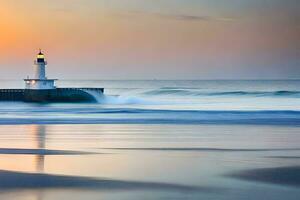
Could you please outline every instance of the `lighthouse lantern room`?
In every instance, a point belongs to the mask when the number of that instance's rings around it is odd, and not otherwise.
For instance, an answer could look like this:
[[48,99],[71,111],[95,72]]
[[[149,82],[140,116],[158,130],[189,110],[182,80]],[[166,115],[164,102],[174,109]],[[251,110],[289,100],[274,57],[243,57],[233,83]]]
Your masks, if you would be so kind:
[[55,89],[55,81],[58,79],[47,79],[46,74],[46,67],[47,63],[45,59],[45,57],[41,50],[40,50],[35,61],[34,62],[34,66],[35,74],[34,78],[30,78],[24,79],[25,83],[25,87],[26,89],[39,90],[44,90]]

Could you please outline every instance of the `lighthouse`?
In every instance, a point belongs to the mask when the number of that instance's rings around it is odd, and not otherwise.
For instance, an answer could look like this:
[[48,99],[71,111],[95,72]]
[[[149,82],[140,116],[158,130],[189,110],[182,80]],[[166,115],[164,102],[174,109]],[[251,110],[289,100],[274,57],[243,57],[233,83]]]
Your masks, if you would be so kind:
[[42,52],[41,49],[37,55],[36,59],[34,62],[34,68],[35,72],[34,74],[34,78],[30,78],[24,79],[25,83],[25,89],[38,90],[46,90],[55,89],[55,81],[58,79],[48,79],[46,76],[46,71],[47,61],[45,60],[45,56]]
[[48,79],[46,75],[46,70],[47,62],[44,55],[41,50],[40,50],[35,59],[34,64],[34,74],[33,78],[29,78],[24,79],[25,83],[25,89],[0,89],[0,101],[13,101],[36,102],[40,102],[44,103],[57,102],[69,103],[82,102],[99,102],[99,98],[103,98],[104,88],[57,88],[55,85],[55,81],[58,79]]

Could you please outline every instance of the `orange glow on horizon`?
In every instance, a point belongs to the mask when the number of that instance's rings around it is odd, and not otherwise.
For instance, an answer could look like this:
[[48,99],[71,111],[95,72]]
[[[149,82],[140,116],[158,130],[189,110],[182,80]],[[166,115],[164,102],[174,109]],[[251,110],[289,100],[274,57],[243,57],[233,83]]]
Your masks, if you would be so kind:
[[[1,4],[0,11],[0,52],[1,56],[0,65],[3,69],[6,65],[14,65],[14,71],[20,68],[20,63],[26,63],[29,69],[37,49],[41,48],[45,50],[50,63],[59,67],[66,66],[70,68],[75,65],[79,71],[83,69],[78,65],[86,65],[106,77],[105,70],[113,75],[119,70],[121,75],[128,71],[148,75],[149,71],[147,68],[157,66],[156,70],[160,71],[164,66],[167,76],[171,70],[180,73],[183,66],[190,66],[191,75],[197,74],[196,71],[205,74],[205,72],[214,69],[218,72],[223,65],[239,67],[243,64],[250,66],[268,63],[277,65],[283,61],[278,57],[283,54],[287,59],[299,46],[299,31],[292,22],[287,21],[281,22],[271,17],[265,17],[252,19],[253,16],[236,18],[213,17],[194,19],[191,14],[187,12],[186,19],[180,15],[171,15],[152,13],[135,12],[127,14],[119,9],[110,9],[99,2],[95,3],[90,2],[86,4],[80,3],[76,6],[68,1],[60,1],[42,2],[38,4],[33,0],[15,2],[15,1],[4,0]],[[256,63],[259,59],[263,62]],[[23,74],[28,71],[24,69]]]

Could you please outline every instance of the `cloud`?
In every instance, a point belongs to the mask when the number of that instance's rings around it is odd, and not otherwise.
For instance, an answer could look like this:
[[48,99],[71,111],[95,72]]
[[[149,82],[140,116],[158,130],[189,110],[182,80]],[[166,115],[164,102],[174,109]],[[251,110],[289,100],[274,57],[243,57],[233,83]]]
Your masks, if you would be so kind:
[[154,13],[151,15],[162,18],[177,20],[192,21],[210,21],[211,19],[212,18],[208,16],[204,16],[188,15],[184,15],[168,14]]
[[134,18],[141,17],[154,17],[159,18],[172,20],[191,21],[234,21],[235,19],[236,18],[224,17],[217,17],[201,15],[196,15],[178,14],[170,14],[160,13],[150,12],[134,11],[130,11],[132,12],[122,13],[118,13],[117,16],[122,17],[130,17]]
[[234,19],[232,18],[217,17],[207,16],[189,15],[169,14],[165,14],[155,13],[151,15],[153,15],[162,18],[170,19],[175,20],[192,21],[231,21]]

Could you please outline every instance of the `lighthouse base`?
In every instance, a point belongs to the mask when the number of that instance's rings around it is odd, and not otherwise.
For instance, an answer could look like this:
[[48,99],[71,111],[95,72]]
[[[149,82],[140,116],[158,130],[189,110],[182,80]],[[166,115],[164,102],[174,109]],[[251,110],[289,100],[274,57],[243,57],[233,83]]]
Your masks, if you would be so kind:
[[0,101],[13,101],[36,102],[63,102],[67,103],[86,102],[97,102],[98,98],[103,95],[104,89],[102,88],[56,88],[54,89],[39,90],[29,89],[0,89]]

